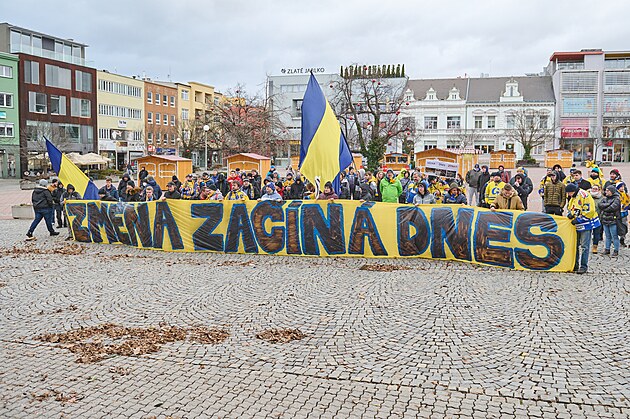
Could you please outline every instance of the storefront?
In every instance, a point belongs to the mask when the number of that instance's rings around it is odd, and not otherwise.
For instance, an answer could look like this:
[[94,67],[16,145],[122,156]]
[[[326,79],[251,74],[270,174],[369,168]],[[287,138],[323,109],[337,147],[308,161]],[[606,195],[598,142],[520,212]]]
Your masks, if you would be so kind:
[[614,162],[625,162],[630,161],[629,151],[630,137],[630,117],[613,117],[609,118],[604,118],[602,153],[601,161]]

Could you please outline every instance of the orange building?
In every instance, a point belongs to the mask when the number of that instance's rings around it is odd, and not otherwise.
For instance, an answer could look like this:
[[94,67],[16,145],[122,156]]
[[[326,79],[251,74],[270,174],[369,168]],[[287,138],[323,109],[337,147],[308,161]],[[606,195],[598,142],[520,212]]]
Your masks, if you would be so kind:
[[177,114],[178,90],[175,83],[152,81],[149,79],[145,79],[145,126],[147,146],[147,150],[149,154],[169,155],[178,155],[178,121]]

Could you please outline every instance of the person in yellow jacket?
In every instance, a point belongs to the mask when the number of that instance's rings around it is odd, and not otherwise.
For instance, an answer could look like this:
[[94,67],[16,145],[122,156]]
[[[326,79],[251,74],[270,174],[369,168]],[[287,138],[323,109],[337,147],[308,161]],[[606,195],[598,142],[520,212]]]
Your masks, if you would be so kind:
[[587,179],[591,185],[591,187],[595,185],[597,185],[601,191],[602,190],[604,189],[605,180],[602,174],[600,169],[597,167],[592,167],[590,173],[589,178]]
[[484,189],[484,201],[488,208],[494,203],[496,199],[499,195],[505,184],[501,179],[501,173],[497,171],[492,173],[490,181],[488,181]]
[[228,193],[225,198],[227,200],[241,200],[245,201],[249,200],[249,198],[240,188],[240,184],[236,181],[232,181],[231,184],[231,189]]
[[567,205],[568,212],[567,216],[575,226],[578,236],[576,254],[576,260],[574,270],[579,274],[587,273],[588,268],[588,262],[591,244],[592,230],[600,226],[601,224],[597,213],[597,209],[593,198],[589,192],[581,189],[574,183],[569,183],[566,187],[566,194],[569,201]]

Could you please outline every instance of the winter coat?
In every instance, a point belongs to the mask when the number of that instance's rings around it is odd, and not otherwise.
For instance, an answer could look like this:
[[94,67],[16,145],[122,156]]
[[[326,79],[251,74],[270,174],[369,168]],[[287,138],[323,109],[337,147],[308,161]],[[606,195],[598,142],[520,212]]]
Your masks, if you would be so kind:
[[490,181],[485,185],[484,192],[484,202],[490,206],[500,194],[500,190],[501,191],[505,185],[505,183],[501,181],[499,182]]
[[229,191],[229,186],[227,182],[223,173],[219,173],[217,177],[217,180],[216,185],[219,191],[225,196],[226,196]]
[[152,181],[147,181],[147,185],[152,187],[154,191],[154,195],[155,199],[160,199],[162,195],[162,191],[161,187],[157,184],[155,180],[150,180]]
[[172,192],[171,192],[167,190],[163,195],[165,199],[181,199],[181,194],[176,190],[175,190]]
[[333,191],[330,191],[332,192],[327,194],[323,192],[320,193],[318,199],[321,200],[338,199],[338,195]]
[[299,182],[297,179],[291,186],[289,192],[288,199],[293,199],[298,200],[302,199],[305,191],[305,186],[302,180],[300,178]]
[[247,195],[250,200],[256,200],[261,197],[261,193],[259,189],[253,184],[249,183],[251,184],[247,187],[243,186],[241,190]]
[[99,194],[102,192],[104,194],[114,199],[114,200],[118,200],[119,195],[118,194],[118,190],[113,186],[109,189],[108,190],[106,186],[104,186],[99,190]]
[[589,192],[579,189],[569,201],[567,205],[568,214],[573,215],[572,224],[574,224],[578,232],[591,230],[600,226],[601,222],[598,216],[593,199]]
[[460,192],[459,194],[452,195],[448,192],[447,191],[444,195],[443,199],[443,203],[448,204],[462,204],[466,205],[467,203],[466,195]]
[[566,204],[566,194],[565,187],[563,183],[559,181],[553,182],[551,181],[546,183],[544,189],[543,202],[545,207],[550,206],[563,208]]
[[66,200],[77,200],[81,199],[81,195],[78,192],[74,191],[70,193],[67,190],[62,194],[60,202],[63,206]]
[[53,199],[52,195],[48,189],[44,187],[37,186],[33,191],[32,196],[32,205],[35,210],[42,209],[48,209],[53,207]]
[[373,192],[371,187],[369,183],[363,182],[359,184],[359,195],[358,199],[360,200],[367,201],[373,201]]
[[466,175],[466,182],[471,188],[478,189],[482,171],[473,169],[468,171]]
[[491,206],[491,208],[499,209],[520,210],[522,211],[525,210],[521,199],[518,195],[514,189],[511,194],[508,198],[504,197],[502,193],[499,195]]
[[413,199],[413,203],[414,205],[435,204],[437,203],[436,199],[434,195],[428,192],[427,192],[423,195],[419,195],[421,194],[416,193]]
[[576,182],[574,181],[569,183],[575,183],[578,187],[579,189],[586,190],[590,190],[591,186],[592,186],[590,182],[587,180],[583,178]]
[[53,204],[56,205],[60,205],[61,197],[65,191],[65,188],[61,187],[62,188],[56,187],[51,193],[53,200]]
[[261,196],[260,200],[262,201],[271,200],[280,201],[283,199],[281,195],[277,192],[274,190],[275,191],[271,194],[268,194],[266,193]]
[[616,223],[617,219],[621,218],[620,214],[621,206],[620,197],[618,192],[614,187],[612,187],[615,191],[611,197],[604,196],[598,204],[601,223],[605,225],[611,225]]
[[140,202],[144,201],[144,199],[142,195],[142,189],[137,186],[132,189],[126,194],[126,202]]
[[382,198],[382,202],[397,203],[399,197],[402,193],[402,186],[399,180],[394,178],[391,182],[387,178],[383,178],[380,183],[380,190]]
[[119,182],[118,189],[118,196],[124,200],[124,199],[126,195],[127,183],[130,179],[129,175],[125,174]]
[[[479,193],[482,194],[485,192],[485,185],[489,182],[491,177],[489,172],[484,172],[482,171],[479,177],[479,183],[477,188]],[[480,197],[480,201],[482,201],[482,197]]]
[[139,173],[139,180],[142,181],[148,176],[148,171],[147,171],[143,169]]

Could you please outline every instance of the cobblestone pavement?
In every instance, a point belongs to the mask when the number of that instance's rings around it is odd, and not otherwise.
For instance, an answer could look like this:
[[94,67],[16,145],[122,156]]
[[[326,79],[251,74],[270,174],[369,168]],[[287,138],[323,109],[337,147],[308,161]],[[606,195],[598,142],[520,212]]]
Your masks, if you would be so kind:
[[[32,246],[23,242],[28,221],[0,220],[0,414],[1,418],[64,417],[196,418],[201,417],[329,417],[439,417],[628,417],[630,413],[630,248],[613,262],[608,256],[593,255],[589,275],[517,272],[457,263],[422,260],[378,260],[407,269],[381,273],[358,269],[375,260],[355,259],[164,253],[119,246],[77,244],[83,250],[77,256],[50,252],[68,245],[62,237],[46,237],[44,226],[35,231],[39,238]],[[110,322],[128,326],[157,326],[162,322],[182,326],[221,326],[230,332],[229,339],[217,345],[182,342],[165,344],[159,352],[135,357],[115,356],[93,364],[75,363],[76,355],[55,345],[34,340],[37,335],[97,325]],[[257,333],[269,328],[298,328],[308,336],[301,341],[273,344],[255,338]],[[45,253],[15,251],[28,246]]]

